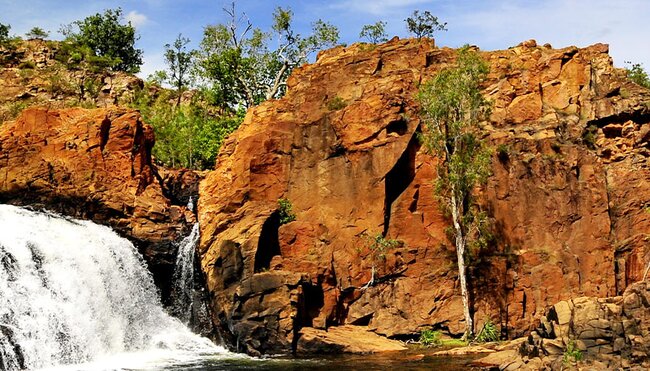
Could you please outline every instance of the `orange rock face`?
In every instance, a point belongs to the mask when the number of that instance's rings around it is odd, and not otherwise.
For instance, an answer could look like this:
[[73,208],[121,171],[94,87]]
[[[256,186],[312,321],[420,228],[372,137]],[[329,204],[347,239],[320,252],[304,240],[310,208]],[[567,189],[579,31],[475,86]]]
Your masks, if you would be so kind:
[[[241,127],[224,143],[215,168],[200,185],[201,263],[213,299],[214,319],[248,353],[290,351],[301,327],[325,328],[342,324],[364,325],[385,336],[412,336],[431,326],[459,335],[464,327],[454,248],[444,233],[448,223],[434,196],[435,160],[423,152],[416,137],[421,128],[415,96],[418,84],[455,61],[455,50],[434,48],[429,41],[395,40],[379,46],[355,45],[320,53],[317,63],[301,67],[289,78],[287,96],[251,109]],[[490,316],[507,336],[522,335],[547,306],[571,297],[615,295],[643,274],[650,230],[648,164],[650,131],[649,92],[624,79],[624,72],[613,68],[606,45],[555,50],[529,41],[508,50],[482,53],[491,70],[483,93],[494,103],[490,120],[483,125],[486,140],[494,147],[493,175],[480,193],[490,215],[495,238],[490,247],[474,255],[470,270],[475,318],[479,324]],[[290,199],[297,220],[280,226],[277,199]],[[369,237],[380,235],[403,242],[376,255]],[[368,286],[374,265],[375,281]]]
[[[183,233],[188,218],[193,222],[191,213],[186,213],[184,206],[172,205],[161,184],[160,176],[152,162],[150,151],[154,143],[152,128],[142,123],[139,113],[118,108],[89,110],[77,109],[49,110],[45,108],[29,108],[15,121],[0,125],[0,203],[41,206],[73,216],[92,220],[109,225],[135,242],[145,255],[159,284],[165,275],[171,275],[175,258],[171,243]],[[170,176],[166,176],[169,183],[179,183]]]

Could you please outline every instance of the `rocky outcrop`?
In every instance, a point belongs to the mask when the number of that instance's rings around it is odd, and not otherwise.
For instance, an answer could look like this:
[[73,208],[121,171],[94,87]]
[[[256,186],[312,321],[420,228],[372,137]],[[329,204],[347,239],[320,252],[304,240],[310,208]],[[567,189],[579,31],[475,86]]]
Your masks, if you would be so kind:
[[[223,145],[215,168],[200,185],[201,263],[213,300],[214,320],[241,349],[251,353],[288,351],[295,347],[302,327],[321,329],[344,324],[363,325],[386,337],[410,337],[431,326],[459,335],[464,326],[452,245],[446,238],[447,221],[434,197],[435,160],[421,150],[417,136],[421,129],[415,97],[418,84],[455,61],[455,50],[435,48],[431,41],[395,40],[380,46],[357,44],[320,53],[316,63],[296,69],[288,82],[288,91],[284,99],[266,102],[249,111],[242,126]],[[490,120],[483,125],[486,140],[494,146],[493,175],[481,191],[483,205],[490,214],[495,239],[471,264],[473,307],[478,325],[488,316],[501,326],[504,336],[523,336],[548,305],[577,296],[615,296],[642,273],[650,215],[646,211],[650,121],[649,92],[624,79],[624,73],[614,68],[606,45],[554,49],[528,41],[508,50],[482,53],[491,70],[483,92],[494,103]],[[295,221],[280,226],[277,202],[288,198],[297,217]],[[378,235],[402,242],[381,254],[373,254],[371,238]],[[369,284],[373,265],[377,274],[374,282]]]
[[0,123],[15,119],[22,110],[31,106],[46,106],[52,109],[57,109],[74,106],[93,107],[106,107],[133,102],[138,92],[142,91],[144,84],[140,78],[124,72],[89,66],[65,60],[62,50],[64,46],[61,42],[35,39],[20,42],[12,46],[0,46],[0,84],[3,88],[0,92]]
[[194,215],[185,208],[188,198],[183,195],[199,180],[186,172],[164,172],[164,182],[152,162],[151,151],[154,141],[152,128],[141,121],[140,115],[136,111],[121,109],[74,109],[52,110],[44,108],[31,108],[24,111],[17,120],[0,126],[0,202],[46,208],[71,216],[91,220],[108,225],[133,241],[143,253],[165,298],[169,290],[168,286],[175,263],[176,249],[172,242],[188,232],[187,224],[195,221]]
[[493,365],[506,370],[537,370],[541,369],[560,370],[572,363],[579,369],[600,369],[604,370],[617,369],[647,369],[650,365],[650,287],[647,282],[639,282],[629,286],[622,296],[606,298],[582,297],[559,302],[548,309],[546,316],[542,317],[540,326],[528,336],[520,346],[518,352],[506,351],[496,353],[475,362],[480,365]]

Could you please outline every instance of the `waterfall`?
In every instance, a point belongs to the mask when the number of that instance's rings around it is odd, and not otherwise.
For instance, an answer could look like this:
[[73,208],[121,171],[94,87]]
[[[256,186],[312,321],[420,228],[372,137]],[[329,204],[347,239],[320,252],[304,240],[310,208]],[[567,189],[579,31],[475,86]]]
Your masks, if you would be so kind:
[[152,278],[138,252],[130,242],[120,237],[109,228],[86,221],[80,221],[6,205],[0,205],[0,370],[31,369],[83,363],[87,364],[98,363],[103,368],[147,368],[152,356],[172,360],[207,354],[234,357],[231,353],[190,331],[179,321],[168,315],[162,307]]
[[192,308],[194,300],[194,261],[195,251],[200,235],[198,222],[193,227],[191,233],[180,242],[173,277],[173,282],[172,313],[186,325],[189,325],[192,317]]

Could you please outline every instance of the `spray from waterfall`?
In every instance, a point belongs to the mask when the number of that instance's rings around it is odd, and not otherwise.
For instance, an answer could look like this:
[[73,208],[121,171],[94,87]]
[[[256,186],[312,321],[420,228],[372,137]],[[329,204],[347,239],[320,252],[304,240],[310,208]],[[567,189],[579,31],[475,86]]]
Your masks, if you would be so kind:
[[[31,369],[89,362],[102,362],[101,366],[106,369],[123,368],[118,363],[133,359],[132,354],[154,354],[158,357],[179,358],[208,353],[232,357],[226,350],[191,332],[180,322],[167,314],[162,307],[151,276],[138,252],[130,242],[118,236],[108,228],[90,222],[67,219],[47,213],[38,213],[7,205],[0,205],[0,370]],[[140,368],[130,363],[128,368]]]

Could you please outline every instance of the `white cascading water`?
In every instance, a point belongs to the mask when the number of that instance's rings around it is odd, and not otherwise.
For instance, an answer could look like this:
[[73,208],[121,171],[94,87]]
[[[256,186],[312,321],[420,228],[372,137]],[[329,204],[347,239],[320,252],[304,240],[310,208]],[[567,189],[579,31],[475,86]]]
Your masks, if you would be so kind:
[[233,354],[188,330],[181,322],[167,314],[161,306],[153,280],[138,252],[130,242],[120,237],[107,227],[7,205],[0,205],[0,370],[50,368],[83,363],[83,369],[156,368],[176,362],[185,362],[209,354],[213,357],[236,358]]
[[191,321],[194,292],[194,261],[195,251],[200,235],[198,222],[193,227],[191,233],[179,243],[176,263],[173,275],[173,290],[172,313],[186,325],[189,325]]

